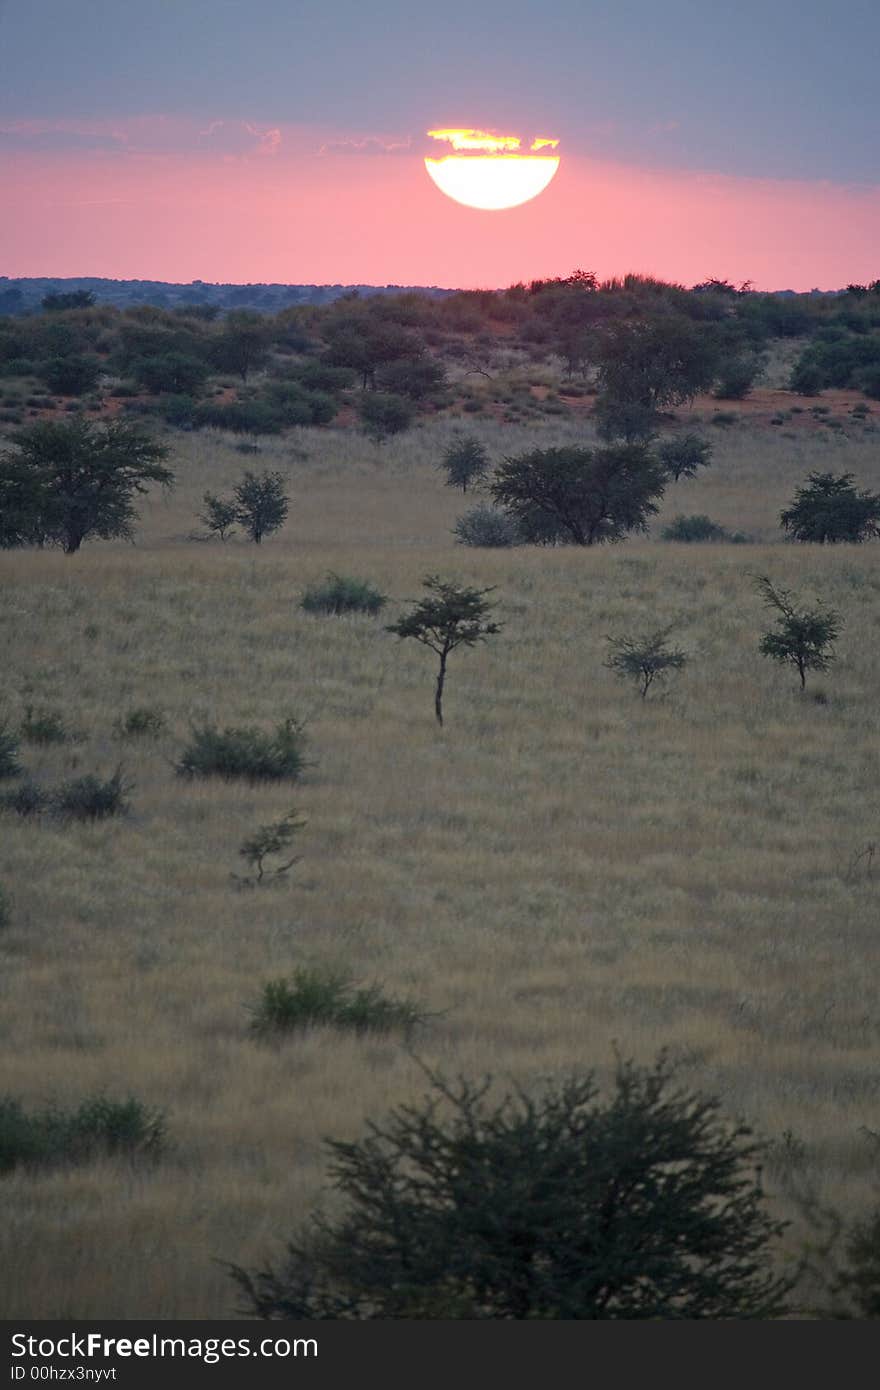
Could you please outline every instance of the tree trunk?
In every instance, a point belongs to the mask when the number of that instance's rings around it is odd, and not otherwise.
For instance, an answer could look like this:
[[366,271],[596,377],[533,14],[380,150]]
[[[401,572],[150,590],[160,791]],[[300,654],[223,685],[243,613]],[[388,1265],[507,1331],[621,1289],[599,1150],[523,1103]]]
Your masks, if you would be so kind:
[[447,653],[443,652],[440,658],[440,667],[437,679],[435,695],[435,712],[438,723],[442,728],[443,724],[442,701],[445,681]]

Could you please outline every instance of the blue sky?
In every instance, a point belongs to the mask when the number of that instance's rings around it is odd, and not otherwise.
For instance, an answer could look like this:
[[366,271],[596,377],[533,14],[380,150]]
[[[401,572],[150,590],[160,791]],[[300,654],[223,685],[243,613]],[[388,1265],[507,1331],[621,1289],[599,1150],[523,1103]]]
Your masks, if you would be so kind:
[[451,3],[439,8],[398,0],[55,0],[0,0],[0,119],[113,118],[159,112],[209,118],[308,123],[361,133],[416,134],[434,123],[544,127],[564,136],[567,150],[646,166],[705,170],[738,175],[878,183],[880,7],[876,0],[846,0],[834,5],[807,0],[740,0],[740,4],[644,0]]

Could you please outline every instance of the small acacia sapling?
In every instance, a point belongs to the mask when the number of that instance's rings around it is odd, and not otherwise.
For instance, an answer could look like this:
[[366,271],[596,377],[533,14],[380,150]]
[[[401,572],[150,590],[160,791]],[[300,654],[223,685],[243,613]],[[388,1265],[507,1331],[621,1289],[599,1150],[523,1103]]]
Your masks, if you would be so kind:
[[298,860],[299,856],[293,856],[284,863],[267,867],[265,860],[284,853],[290,846],[295,837],[306,825],[308,821],[298,816],[297,810],[293,809],[277,821],[260,827],[242,842],[239,852],[251,869],[256,871],[255,880],[259,884],[267,874],[272,878],[276,878],[288,872]]
[[458,646],[472,646],[501,631],[502,624],[487,619],[493,607],[485,597],[493,588],[479,589],[459,585],[430,574],[423,582],[428,595],[414,603],[414,607],[396,623],[387,626],[386,630],[402,638],[412,638],[434,651],[440,660],[435,692],[435,713],[438,724],[443,725],[442,705],[448,657]]
[[608,637],[610,653],[604,665],[622,678],[635,680],[638,684],[641,697],[646,698],[649,689],[655,680],[663,680],[668,672],[682,669],[688,660],[686,652],[667,646],[667,639],[673,628],[669,627],[650,633],[632,637]]
[[813,609],[798,609],[796,596],[792,592],[773,585],[767,576],[757,577],[756,586],[766,605],[778,613],[775,628],[763,634],[760,644],[761,653],[783,664],[793,664],[798,671],[801,689],[805,689],[807,670],[826,671],[834,658],[833,645],[842,630],[843,622],[841,615],[834,610],[817,607]]

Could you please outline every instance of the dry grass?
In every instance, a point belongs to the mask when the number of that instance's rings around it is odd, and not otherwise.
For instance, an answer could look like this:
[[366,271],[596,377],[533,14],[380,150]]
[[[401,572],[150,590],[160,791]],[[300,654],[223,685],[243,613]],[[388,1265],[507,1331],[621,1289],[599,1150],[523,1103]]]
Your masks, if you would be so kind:
[[[167,1111],[172,1148],[159,1166],[138,1170],[117,1162],[4,1180],[0,1297],[3,1316],[186,1318],[227,1315],[236,1297],[213,1257],[254,1264],[301,1220],[322,1186],[322,1136],[357,1136],[365,1119],[424,1092],[423,1077],[400,1043],[317,1031],[271,1048],[249,1038],[247,1008],[265,981],[303,965],[335,965],[437,1013],[417,1044],[423,1058],[449,1072],[493,1072],[530,1082],[574,1068],[611,1067],[613,1044],[645,1061],[666,1044],[682,1059],[686,1077],[773,1138],[793,1130],[823,1195],[851,1215],[870,1194],[871,1154],[859,1127],[878,1128],[876,971],[879,874],[846,874],[851,855],[880,832],[876,657],[880,603],[880,548],[803,549],[779,544],[774,516],[810,467],[851,468],[864,486],[880,485],[880,461],[872,438],[786,437],[740,425],[718,439],[715,464],[701,479],[673,487],[655,531],[676,512],[703,512],[768,544],[758,547],[674,546],[639,540],[614,549],[483,552],[452,545],[449,529],[465,505],[433,468],[455,423],[440,421],[379,450],[343,431],[303,432],[246,459],[216,438],[176,438],[178,490],[146,503],[137,547],[93,543],[72,560],[55,553],[2,553],[0,708],[19,720],[26,705],[61,707],[83,743],[23,750],[29,767],[47,778],[123,764],[135,784],[131,817],[94,826],[1,822],[0,877],[14,897],[12,924],[1,935],[5,1088],[29,1104],[129,1092]],[[496,588],[504,634],[451,660],[444,733],[432,721],[430,660],[368,619],[311,618],[297,607],[302,588],[330,570],[367,577],[393,598],[388,621],[432,569]],[[315,765],[298,788],[181,782],[170,767],[194,719],[273,725],[286,715],[307,716]],[[836,604],[847,618],[835,671],[813,683],[828,694],[820,706],[756,653],[764,615],[748,575],[757,571]],[[286,530],[263,546],[186,542],[203,490],[227,488],[246,465],[287,469],[294,501]],[[603,668],[604,635],[672,622],[692,661],[663,696],[642,701]],[[230,882],[243,836],[295,805],[308,817],[299,866],[277,885],[247,892]],[[463,420],[497,455],[577,436],[577,424],[501,428]],[[157,741],[118,743],[112,725],[134,705],[164,709],[168,730]]]

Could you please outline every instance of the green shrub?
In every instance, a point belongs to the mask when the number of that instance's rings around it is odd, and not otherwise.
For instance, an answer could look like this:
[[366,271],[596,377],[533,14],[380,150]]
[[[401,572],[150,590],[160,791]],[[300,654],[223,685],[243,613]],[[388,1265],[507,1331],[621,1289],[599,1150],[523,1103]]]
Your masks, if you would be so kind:
[[251,1031],[259,1038],[270,1038],[314,1026],[325,1026],[362,1033],[387,1033],[398,1029],[408,1035],[425,1017],[413,1002],[387,997],[379,985],[356,987],[345,973],[301,967],[295,971],[291,980],[278,979],[265,983],[258,1003],[252,1007]]
[[209,723],[192,728],[190,741],[176,766],[177,774],[189,777],[197,776],[260,781],[297,780],[306,766],[304,752],[305,738],[302,724],[288,717],[270,733],[252,726],[219,728]]
[[474,547],[489,548],[509,547],[523,542],[517,522],[504,511],[489,504],[483,503],[471,509],[456,520],[453,531],[458,543]]
[[50,392],[60,395],[81,396],[94,389],[100,376],[101,364],[98,358],[91,356],[68,355],[51,358],[42,364],[40,374]]
[[0,1098],[0,1172],[9,1172],[20,1166],[37,1167],[68,1163],[83,1163],[103,1156],[156,1157],[161,1151],[165,1136],[164,1117],[132,1096],[118,1102],[99,1095],[86,1099],[75,1111],[52,1107],[28,1113],[19,1102],[8,1097]]
[[331,1213],[316,1214],[294,1234],[280,1267],[250,1272],[232,1265],[229,1271],[246,1297],[248,1316],[269,1319],[687,1320],[768,1319],[782,1315],[792,1280],[778,1277],[771,1261],[784,1226],[768,1210],[757,1166],[764,1154],[747,1127],[726,1122],[717,1099],[683,1089],[664,1058],[648,1069],[620,1062],[610,1095],[601,1096],[592,1073],[577,1075],[530,1095],[519,1088],[498,1098],[488,1078],[450,1082],[430,1074],[431,1092],[421,1102],[400,1106],[357,1141],[329,1141],[332,1183],[341,1200]]
[[196,428],[215,428],[239,433],[268,434],[279,434],[283,426],[283,419],[280,413],[265,402],[249,401],[223,404],[205,403],[198,406],[192,419]]
[[0,807],[24,818],[37,817],[50,809],[52,800],[51,793],[29,779],[20,784],[15,789],[0,796]]
[[72,736],[66,725],[63,715],[58,710],[44,710],[35,714],[32,706],[28,706],[20,728],[21,736],[24,741],[38,746],[43,746],[63,744],[71,740]]
[[84,821],[96,821],[127,813],[129,806],[126,797],[131,788],[122,775],[122,770],[119,766],[112,776],[104,781],[92,773],[69,780],[53,791],[51,795],[51,811],[60,818]]
[[35,375],[37,371],[37,364],[29,358],[13,358],[8,360],[0,366],[0,373],[4,376],[21,376],[25,377]]
[[725,542],[737,544],[748,543],[751,538],[741,532],[730,533],[726,529],[703,514],[684,515],[680,514],[660,532],[663,540],[673,542]]
[[710,423],[715,426],[722,427],[728,427],[736,424],[738,418],[736,414],[731,412],[716,411],[711,418]]
[[0,780],[18,776],[22,771],[18,756],[18,741],[16,737],[9,729],[6,721],[0,721]]
[[344,615],[351,613],[362,613],[374,616],[378,614],[388,601],[386,596],[366,580],[339,575],[331,572],[324,581],[311,585],[304,591],[300,606],[309,613]]
[[161,710],[151,707],[134,707],[121,716],[114,727],[117,737],[130,738],[158,737],[166,729],[166,718]]
[[740,400],[746,397],[762,374],[764,364],[758,356],[742,356],[728,361],[722,366],[717,384],[713,393],[716,399]]

